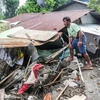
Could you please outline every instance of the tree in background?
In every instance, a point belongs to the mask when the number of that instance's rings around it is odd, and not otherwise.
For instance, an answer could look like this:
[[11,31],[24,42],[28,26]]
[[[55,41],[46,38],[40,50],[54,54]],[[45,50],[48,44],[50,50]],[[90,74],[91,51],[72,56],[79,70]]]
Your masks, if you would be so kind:
[[27,7],[23,5],[18,9],[17,14],[27,13],[28,11],[27,12]]
[[4,5],[3,4],[3,0],[0,0],[0,20],[4,19],[4,15],[3,11]]
[[6,10],[4,15],[6,20],[6,18],[10,18],[16,16],[17,12],[17,9],[19,5],[19,0],[4,0],[5,10]]
[[70,1],[72,0],[55,0],[56,2],[54,6],[54,10],[55,9],[63,5],[64,4],[65,4]]
[[1,21],[4,17],[3,16],[2,9],[0,7],[0,19]]
[[45,8],[42,8],[38,5],[36,0],[27,0],[24,6],[21,6],[18,10],[18,14],[27,13],[31,13],[32,12],[36,13],[37,12],[41,12],[52,11],[55,4],[55,0],[44,0],[46,1],[46,5]]
[[0,20],[3,20],[4,18],[4,14],[2,13],[0,13]]
[[100,12],[100,0],[90,0],[90,2],[88,6],[92,9],[96,10],[96,11]]
[[34,13],[39,12],[43,12],[52,11],[58,7],[64,4],[65,3],[66,3],[71,0],[44,0],[45,4],[45,7],[43,8],[38,5],[36,0],[27,0],[25,5],[20,7],[21,8],[19,8],[17,13],[20,14],[25,13],[29,13],[33,12]]

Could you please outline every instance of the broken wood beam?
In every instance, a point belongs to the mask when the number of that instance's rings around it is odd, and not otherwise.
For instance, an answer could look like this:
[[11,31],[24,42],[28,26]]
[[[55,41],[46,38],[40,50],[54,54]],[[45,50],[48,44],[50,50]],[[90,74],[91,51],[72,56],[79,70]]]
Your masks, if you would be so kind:
[[[18,77],[14,76],[17,77],[10,82],[4,87],[5,89],[12,85],[13,84],[18,82],[18,81],[23,79],[23,75],[25,74],[22,74],[18,75]],[[17,73],[16,74],[17,76]]]
[[68,45],[67,45],[58,51],[47,57],[46,58],[46,63],[50,62],[52,60],[56,57],[64,50],[68,48]]
[[25,70],[25,77],[26,79],[26,75],[30,62],[32,58],[32,56],[30,56],[26,67]]
[[84,84],[84,81],[81,69],[80,65],[77,59],[77,63],[79,70],[79,71],[81,78],[81,79]]
[[72,81],[72,80],[69,79],[63,90],[62,90],[55,100],[59,100],[59,99],[63,93]]
[[67,69],[68,72],[67,66],[66,68],[63,68],[60,72],[52,82],[44,85],[44,86],[48,86],[54,84],[56,81],[60,76],[63,72],[63,71]]
[[16,71],[20,69],[21,68],[18,68],[15,70],[10,74],[1,81],[0,80],[0,85],[13,75]]

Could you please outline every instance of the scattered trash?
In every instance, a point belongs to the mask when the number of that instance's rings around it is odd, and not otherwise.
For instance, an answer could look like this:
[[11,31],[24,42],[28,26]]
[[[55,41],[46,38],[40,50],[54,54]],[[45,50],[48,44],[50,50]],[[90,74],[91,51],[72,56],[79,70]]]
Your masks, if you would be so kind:
[[69,77],[73,79],[79,80],[78,79],[78,71],[76,70],[74,70]]
[[27,100],[38,100],[36,96],[29,96]]
[[38,76],[37,71],[42,68],[43,68],[43,65],[39,64],[35,64],[33,67],[30,75],[26,82],[25,82],[21,88],[18,92],[18,94],[21,94],[25,92],[31,85],[36,83],[37,81]]
[[33,96],[29,96],[27,100],[34,100]]
[[74,82],[71,82],[69,85],[69,87],[70,87],[74,88],[79,86]]

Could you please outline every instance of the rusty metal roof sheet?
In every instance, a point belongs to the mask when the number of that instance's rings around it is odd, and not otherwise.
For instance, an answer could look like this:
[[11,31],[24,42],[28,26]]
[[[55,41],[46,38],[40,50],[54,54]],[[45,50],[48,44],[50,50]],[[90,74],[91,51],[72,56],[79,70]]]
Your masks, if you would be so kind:
[[[59,32],[51,31],[45,31],[31,30],[24,29],[23,27],[17,27],[13,28],[4,32],[0,33],[0,48],[4,48],[15,47],[23,47],[27,46],[32,42],[31,39],[35,40],[33,42],[34,46],[39,46],[44,44],[48,42],[53,42],[59,38],[59,34],[56,34]],[[29,36],[28,38],[26,35],[26,34]]]
[[29,13],[25,13],[20,15],[19,15],[9,19],[7,20],[10,21],[12,24],[12,22],[19,21],[23,22],[35,17],[36,17],[41,14],[37,13],[33,13],[27,14]]
[[31,43],[30,42],[29,40],[17,39],[13,39],[8,37],[9,34],[13,34],[20,31],[21,30],[25,28],[21,27],[15,27],[17,28],[13,28],[8,30],[1,33],[0,34],[0,48],[11,47],[22,47],[27,46]]
[[58,31],[64,27],[62,19],[64,18],[62,17],[69,16],[71,18],[72,22],[76,20],[81,17],[90,12],[90,10],[75,10],[71,11],[67,11],[51,12],[43,14],[36,13],[34,14],[35,13],[31,14],[24,14],[14,17],[8,20],[11,22],[20,21],[20,24],[16,26],[22,26],[26,29],[42,30],[52,31],[52,30],[56,29]]

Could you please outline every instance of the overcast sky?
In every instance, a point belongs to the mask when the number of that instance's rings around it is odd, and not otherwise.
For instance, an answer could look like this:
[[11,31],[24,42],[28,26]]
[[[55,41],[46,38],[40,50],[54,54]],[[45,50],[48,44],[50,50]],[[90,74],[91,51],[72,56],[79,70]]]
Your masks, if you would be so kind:
[[26,0],[20,0],[20,6],[25,4]]

